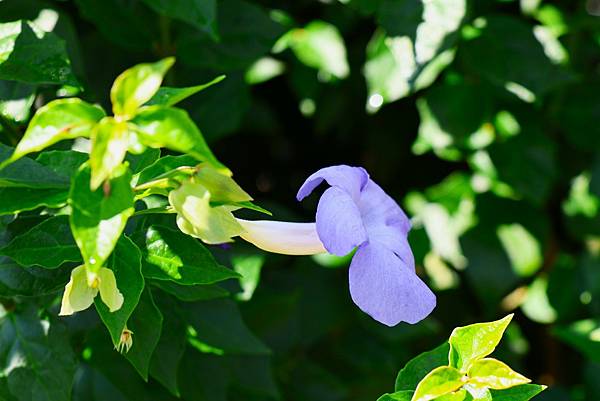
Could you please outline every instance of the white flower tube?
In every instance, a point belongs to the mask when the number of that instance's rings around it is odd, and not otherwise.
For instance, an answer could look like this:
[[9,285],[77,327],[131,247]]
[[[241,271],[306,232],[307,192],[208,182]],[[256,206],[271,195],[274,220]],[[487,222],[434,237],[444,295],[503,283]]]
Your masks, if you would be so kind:
[[259,248],[269,252],[290,255],[312,255],[326,252],[326,251],[318,236],[315,223],[297,223],[259,220],[261,221],[252,221],[237,219],[238,223],[243,227],[244,231],[239,237],[253,244]]

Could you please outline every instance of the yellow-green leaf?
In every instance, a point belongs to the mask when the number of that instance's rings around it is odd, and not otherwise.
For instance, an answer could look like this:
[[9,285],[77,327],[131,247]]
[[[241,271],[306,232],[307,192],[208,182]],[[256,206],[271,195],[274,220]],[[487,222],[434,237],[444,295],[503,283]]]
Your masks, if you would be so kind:
[[506,364],[498,360],[491,358],[484,358],[473,363],[468,371],[469,381],[471,383],[489,388],[498,390],[510,388],[517,385],[529,383],[529,379],[514,371]]
[[128,131],[126,122],[119,122],[112,118],[105,118],[99,122],[93,130],[92,139],[92,147],[90,155],[91,179],[90,185],[92,190],[97,189],[104,181],[110,177],[114,170],[120,166],[124,159],[127,151],[128,143]]
[[422,381],[418,384],[411,401],[428,401],[453,392],[460,388],[464,384],[463,379],[464,375],[457,369],[450,366],[442,366],[433,370],[421,380]]

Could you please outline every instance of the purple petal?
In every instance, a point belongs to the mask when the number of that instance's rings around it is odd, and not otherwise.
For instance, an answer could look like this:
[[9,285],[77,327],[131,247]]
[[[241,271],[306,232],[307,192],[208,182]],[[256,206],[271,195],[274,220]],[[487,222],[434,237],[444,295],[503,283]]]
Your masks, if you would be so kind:
[[324,179],[331,187],[336,186],[342,189],[351,195],[353,199],[358,199],[360,192],[369,180],[369,175],[362,167],[353,167],[345,165],[339,165],[321,169],[308,177],[297,193],[297,199],[300,201],[309,195]]
[[367,240],[367,234],[362,222],[359,209],[350,195],[346,192],[338,187],[331,187],[325,191],[320,199],[317,210],[316,219],[316,227],[319,238],[328,252],[340,256],[347,254]]
[[393,326],[403,321],[413,324],[419,322],[430,314],[436,305],[436,297],[411,268],[386,247],[376,243],[368,243],[359,248],[353,258],[349,272],[349,283],[351,296],[357,306],[376,320],[389,326]]
[[408,245],[406,242],[406,237],[411,228],[411,224],[409,219],[397,203],[388,195],[374,181],[370,180],[363,189],[358,204],[364,226],[367,231],[370,242],[377,242],[383,244],[402,258]]

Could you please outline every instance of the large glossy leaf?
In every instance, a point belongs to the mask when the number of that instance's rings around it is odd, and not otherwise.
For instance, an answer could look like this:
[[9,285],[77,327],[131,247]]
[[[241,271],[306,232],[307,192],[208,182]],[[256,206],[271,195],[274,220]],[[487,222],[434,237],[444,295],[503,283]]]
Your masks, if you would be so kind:
[[30,306],[25,310],[12,312],[4,315],[0,321],[0,349],[1,369],[6,372],[7,386],[11,394],[20,400],[53,401],[69,401],[71,397],[71,391],[76,365],[75,357],[71,348],[65,328],[58,322],[53,320],[49,322],[40,320],[34,307]]
[[[0,170],[0,187],[19,187],[41,189],[56,189],[61,188],[66,189],[69,185],[69,179],[67,175],[60,174],[41,164],[28,158],[24,158],[7,166]],[[13,149],[0,143],[0,163],[8,161]]]
[[468,370],[472,363],[492,353],[500,341],[513,316],[509,315],[504,318],[496,321],[485,323],[478,323],[454,329],[449,339],[450,347],[449,359],[451,365],[464,372]]
[[13,187],[11,188],[0,188],[0,215],[13,214],[36,209],[40,207],[47,207],[54,208],[66,205],[68,196],[68,189],[47,189],[17,188]]
[[37,84],[67,84],[77,86],[78,82],[73,74],[64,42],[52,32],[45,32],[30,22],[22,21],[14,21],[16,22],[0,23],[0,79],[11,80]]
[[404,368],[399,371],[395,384],[395,392],[399,391],[414,390],[418,384],[429,372],[438,367],[448,365],[449,343],[444,343],[433,350],[423,353],[409,361]]
[[72,209],[70,223],[73,235],[83,257],[84,262],[92,270],[101,267],[110,255],[129,218],[133,213],[133,192],[130,184],[131,180],[131,174],[126,165],[122,165],[114,174],[112,179],[106,182],[104,186],[94,191],[90,189],[91,172],[89,166],[85,165],[78,171],[74,179],[69,197],[69,203]]
[[228,279],[239,277],[238,273],[222,266],[217,263],[210,252],[198,241],[178,231],[159,226],[152,226],[146,231],[145,238],[139,240],[143,241],[144,271],[145,277],[160,280],[169,280],[184,285],[209,284]]
[[137,131],[141,141],[148,146],[155,147],[165,147],[169,149],[188,154],[196,158],[201,161],[206,161],[217,167],[223,167],[214,156],[205,141],[200,131],[184,110],[169,107],[159,106],[148,106],[141,109],[132,121],[137,126]]
[[0,254],[8,256],[18,263],[23,266],[32,266],[36,265],[51,269],[56,268],[66,262],[77,262],[81,260],[81,256],[72,235],[67,216],[52,217],[37,225],[25,233],[16,237],[5,247],[0,250]]
[[196,28],[206,31],[216,36],[216,21],[217,7],[216,0],[142,0],[150,7],[160,14],[186,22],[192,25]]
[[[144,288],[144,280],[141,271],[141,255],[139,250],[131,240],[124,236],[122,236],[117,243],[114,251],[107,263],[108,267],[113,270],[116,278],[117,286],[124,298],[124,302],[120,309],[114,312],[110,312],[108,308],[100,299],[100,297],[96,297],[95,304],[97,310],[102,320],[108,329],[115,348],[119,344],[121,335],[126,326],[129,319],[137,306]],[[152,339],[147,339],[149,344]]]
[[32,119],[22,139],[17,146],[10,160],[13,161],[29,153],[39,151],[53,144],[62,140],[83,137],[88,137],[90,135],[92,126],[104,116],[104,111],[100,108],[87,103],[79,99],[61,99],[50,102],[38,110]]

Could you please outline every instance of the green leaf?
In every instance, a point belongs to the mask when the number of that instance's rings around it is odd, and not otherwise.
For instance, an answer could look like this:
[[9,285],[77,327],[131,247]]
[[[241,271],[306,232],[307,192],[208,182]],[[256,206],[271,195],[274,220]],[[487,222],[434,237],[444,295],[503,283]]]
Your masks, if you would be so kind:
[[89,137],[93,125],[105,116],[104,111],[100,108],[87,103],[79,99],[59,99],[50,102],[38,110],[32,119],[23,137],[17,146],[10,160],[11,162],[20,158],[26,154],[39,151],[57,142],[67,139],[72,139],[80,137]]
[[141,255],[139,250],[131,240],[125,236],[121,236],[115,247],[114,251],[107,262],[107,266],[113,270],[115,276],[118,289],[122,294],[124,298],[124,302],[120,309],[114,312],[110,312],[108,307],[103,303],[100,297],[96,297],[94,301],[97,311],[109,332],[114,346],[118,346],[122,332],[126,326],[129,319],[137,306],[144,288],[144,279],[141,272]]
[[164,147],[176,151],[189,154],[199,160],[211,163],[214,167],[224,169],[223,165],[215,158],[205,141],[200,131],[195,124],[184,110],[169,107],[159,106],[148,106],[141,108],[132,121],[137,127],[138,133],[142,142],[148,146],[159,148]]
[[132,347],[125,355],[142,377],[147,381],[152,356],[161,336],[163,316],[158,308],[155,304],[150,291],[147,286],[142,294],[138,303],[127,324],[127,328],[133,332],[133,343]]
[[34,102],[36,90],[35,86],[20,82],[10,81],[0,81],[0,117],[3,117],[14,123],[25,123],[29,117],[31,108]]
[[17,81],[35,84],[66,84],[74,86],[78,86],[77,80],[73,74],[64,41],[51,32],[44,32],[32,23],[23,21],[14,21],[16,22],[0,23],[0,79]]
[[394,393],[389,394],[385,394],[378,398],[377,401],[411,401],[414,391],[410,391],[407,390],[403,391],[398,391]]
[[435,401],[463,401],[463,400],[467,401],[472,401],[473,399],[467,391],[463,388],[462,388],[457,391],[450,393],[444,395],[435,399]]
[[[415,13],[421,11],[420,7],[415,8],[403,1],[388,3],[382,9],[386,16],[393,16],[395,26],[404,26],[400,36],[392,36],[381,31],[376,32],[367,47],[367,60],[364,67],[364,74],[367,81],[368,91],[367,109],[373,112],[384,104],[401,98],[430,85],[444,68],[454,60],[454,44],[457,40],[458,32],[466,12],[466,0],[437,0],[423,2],[421,19],[417,20]],[[412,21],[414,25],[407,27],[403,24],[407,21]]]
[[423,378],[416,388],[412,401],[426,401],[435,399],[441,396],[452,392],[460,388],[464,383],[462,380],[464,376],[459,370],[450,366],[441,366],[433,370]]
[[71,391],[75,373],[76,361],[69,341],[69,337],[64,327],[54,320],[49,322],[40,320],[36,309],[30,305],[26,310],[9,313],[3,316],[0,322],[0,357],[2,361],[0,368],[6,373],[7,385],[9,392],[20,400],[53,401],[71,401]]
[[449,344],[446,342],[433,350],[423,353],[409,361],[404,368],[400,370],[397,376],[395,384],[395,392],[399,391],[414,390],[418,384],[429,372],[438,367],[447,365],[448,363]]
[[214,259],[211,253],[198,241],[178,231],[156,225],[149,228],[145,234],[143,250],[144,256],[144,277],[160,280],[169,280],[184,285],[209,284],[240,276],[237,273],[218,264]]
[[600,320],[588,319],[583,319],[567,325],[562,325],[555,328],[554,333],[559,339],[573,347],[591,360],[600,363],[600,340]]
[[15,214],[25,211],[33,210],[43,206],[53,208],[60,207],[66,205],[68,196],[68,189],[45,189],[23,188],[0,188],[0,215]]
[[[39,163],[28,158],[24,158],[3,168],[0,172],[0,187],[23,187],[39,189],[52,189],[61,188],[66,189],[69,185],[69,177],[58,173],[46,167]],[[12,149],[0,143],[0,162],[9,160]]]
[[58,150],[54,150],[50,151],[41,152],[35,161],[45,166],[56,174],[66,177],[73,177],[82,164],[88,160],[89,155],[85,153],[71,150],[64,151]]
[[151,181],[162,175],[170,172],[179,167],[188,166],[195,166],[199,163],[196,159],[190,156],[184,155],[176,156],[168,155],[159,159],[134,176],[133,182],[138,186]]
[[205,84],[189,87],[181,88],[161,87],[157,92],[145,105],[153,105],[172,106],[193,95],[207,88],[220,82],[225,79],[225,75],[221,75]]
[[15,261],[23,266],[31,266],[36,265],[51,269],[56,268],[67,262],[77,262],[81,260],[81,256],[71,233],[67,216],[52,217],[37,225],[25,233],[16,237],[5,247],[0,250],[0,254],[11,257]]
[[247,328],[242,319],[241,315],[235,302],[224,299],[219,299],[186,305],[186,313],[187,319],[196,332],[192,336],[192,345],[211,352],[229,354],[256,355],[270,354],[270,350]]
[[166,58],[162,60],[154,63],[139,64],[125,71],[117,77],[111,89],[111,99],[115,116],[123,116],[130,119],[135,113],[137,109],[152,98],[158,90],[162,82],[163,78],[174,62],[174,58]]
[[455,328],[452,333],[449,340],[450,346],[449,360],[451,365],[463,372],[467,372],[472,363],[492,353],[500,341],[513,316],[512,314],[500,320],[486,323],[478,323],[467,326]]
[[129,132],[126,122],[118,122],[112,118],[103,118],[94,128],[92,132],[92,147],[90,155],[91,179],[90,183],[92,191],[96,189],[106,180],[110,177],[113,173],[122,163],[126,155],[129,142]]
[[518,385],[530,383],[529,379],[512,370],[509,366],[502,362],[492,358],[485,358],[476,361],[472,364],[468,372],[469,379],[469,383],[488,388],[500,390],[510,388]]
[[173,310],[170,310],[164,314],[163,328],[160,339],[151,358],[150,367],[150,375],[164,386],[175,396],[180,396],[177,380],[178,369],[186,347],[187,339],[187,333],[185,323]]
[[185,302],[191,302],[209,300],[228,297],[231,294],[226,290],[216,285],[181,285],[172,281],[160,280],[153,280],[152,285],[167,293],[171,294],[176,297],[176,298]]
[[205,31],[215,36],[217,35],[216,24],[217,7],[216,0],[143,0],[144,3],[160,14],[166,16],[186,22],[198,29]]
[[[534,36],[533,27],[523,21],[511,16],[494,15],[485,18],[485,26],[475,39],[465,42],[461,49],[464,64],[492,83],[503,87],[524,101],[531,102],[553,89],[568,82],[571,78],[565,70],[551,62],[544,52],[542,45]],[[518,46],[513,45],[518,42]]]
[[69,197],[69,201],[72,211],[70,218],[71,230],[83,257],[84,262],[92,271],[103,266],[116,244],[129,218],[133,213],[134,195],[130,185],[131,179],[131,174],[126,165],[122,165],[114,174],[112,179],[106,182],[103,187],[94,191],[90,190],[90,183],[91,173],[88,165],[84,165],[78,172],[74,178]]
[[335,26],[324,21],[316,20],[311,22],[303,28],[294,29],[286,34],[275,46],[276,51],[283,50],[284,45],[288,45],[303,64],[318,69],[321,74],[334,76],[339,79],[345,78],[349,75],[350,69],[347,61],[346,48],[342,37]]
[[236,294],[236,299],[243,301],[247,301],[251,299],[253,294],[259,283],[260,279],[261,271],[265,261],[265,254],[248,254],[246,255],[237,255],[233,256],[231,261],[235,271],[240,274],[239,282],[242,289],[242,292]]
[[534,384],[524,384],[522,385],[516,386],[509,389],[501,390],[491,390],[492,398],[495,401],[528,401],[546,389],[546,386]]
[[15,296],[24,297],[39,297],[49,294],[56,293],[63,289],[66,283],[68,282],[71,268],[64,268],[49,270],[44,268],[32,267],[23,267],[4,257],[0,257],[0,293],[2,297],[11,297]]
[[497,232],[499,239],[508,255],[514,270],[519,276],[526,277],[533,275],[541,268],[543,261],[541,246],[537,239],[523,226],[517,223],[498,226]]
[[124,159],[129,163],[131,171],[135,174],[140,172],[159,160],[161,152],[160,149],[146,148],[142,153],[138,154],[134,154],[128,153]]

